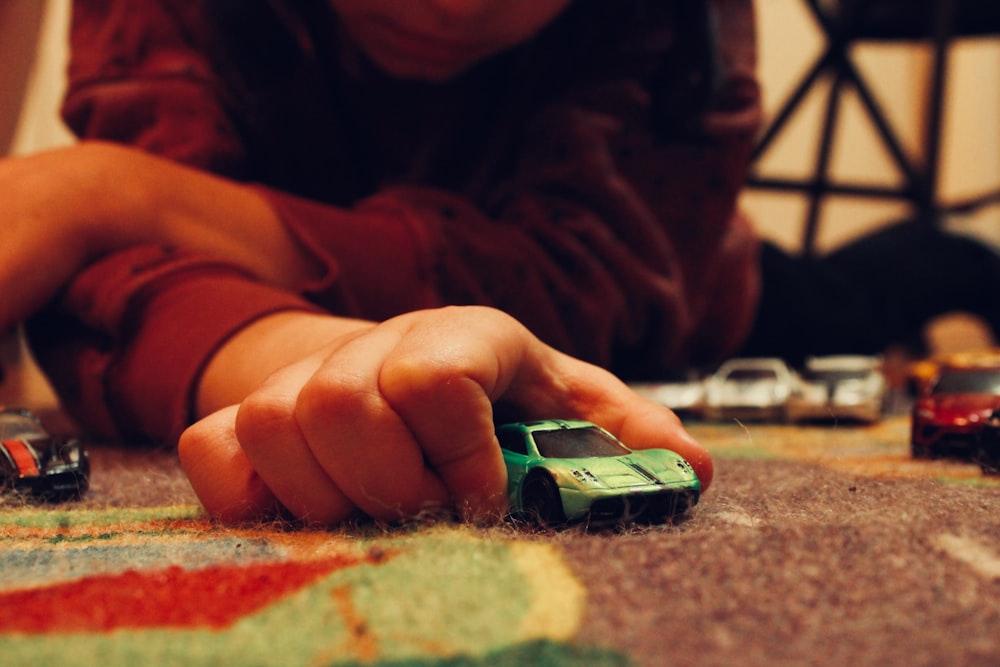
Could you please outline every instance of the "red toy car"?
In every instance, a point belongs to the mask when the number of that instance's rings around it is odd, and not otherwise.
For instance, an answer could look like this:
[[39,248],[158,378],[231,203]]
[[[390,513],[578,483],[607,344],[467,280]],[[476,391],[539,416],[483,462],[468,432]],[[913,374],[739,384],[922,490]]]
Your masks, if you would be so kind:
[[982,428],[979,440],[979,448],[977,454],[977,460],[984,474],[995,475],[1000,475],[1000,409],[993,412]]
[[926,386],[914,404],[912,414],[911,448],[914,458],[950,457],[972,460],[976,458],[983,426],[1000,406],[1000,365],[947,365],[940,368],[934,380]]

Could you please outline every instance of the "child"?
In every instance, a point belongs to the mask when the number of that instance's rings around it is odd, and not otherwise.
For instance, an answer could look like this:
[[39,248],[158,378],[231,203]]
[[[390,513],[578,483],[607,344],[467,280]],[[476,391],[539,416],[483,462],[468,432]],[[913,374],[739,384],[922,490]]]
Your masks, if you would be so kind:
[[254,518],[283,509],[304,520],[332,525],[358,512],[388,520],[451,504],[469,518],[495,515],[505,504],[505,473],[493,432],[494,407],[518,418],[575,417],[598,422],[633,446],[673,448],[691,461],[706,487],[712,481],[712,461],[669,411],[635,396],[617,377],[646,376],[735,353],[752,323],[757,291],[757,241],[734,209],[759,117],[750,1],[574,0],[205,0],[79,0],[74,5],[70,83],[63,114],[81,145],[0,164],[0,182],[14,191],[0,264],[0,282],[19,286],[2,305],[0,327],[25,319],[36,354],[70,413],[91,431],[128,440],[180,438],[181,461],[207,511],[228,521]]

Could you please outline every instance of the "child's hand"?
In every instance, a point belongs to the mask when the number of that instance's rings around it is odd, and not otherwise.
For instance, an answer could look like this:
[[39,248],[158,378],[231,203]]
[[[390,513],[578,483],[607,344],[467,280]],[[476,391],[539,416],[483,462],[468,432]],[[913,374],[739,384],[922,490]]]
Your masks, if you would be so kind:
[[181,462],[208,512],[229,522],[257,518],[273,513],[279,505],[302,520],[333,525],[359,511],[376,518],[392,520],[416,515],[425,510],[453,506],[469,519],[498,518],[506,507],[507,481],[501,453],[494,434],[492,404],[501,400],[524,418],[582,418],[600,424],[636,448],[662,447],[676,450],[691,462],[706,488],[712,479],[712,463],[706,451],[689,437],[672,412],[637,395],[609,373],[548,348],[508,315],[488,308],[464,307],[414,312],[348,334],[325,349],[279,370],[236,406],[217,411],[188,429],[180,440]]

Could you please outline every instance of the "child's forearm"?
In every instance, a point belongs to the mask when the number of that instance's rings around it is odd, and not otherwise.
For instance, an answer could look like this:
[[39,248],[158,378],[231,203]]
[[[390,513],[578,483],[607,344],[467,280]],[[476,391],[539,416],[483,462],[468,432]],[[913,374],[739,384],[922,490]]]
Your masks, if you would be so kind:
[[139,202],[144,209],[155,213],[144,233],[152,238],[139,240],[169,243],[185,249],[216,256],[229,262],[240,265],[267,283],[282,288],[296,288],[319,275],[322,270],[314,258],[302,248],[285,227],[266,199],[249,186],[156,157],[140,154],[131,158],[140,174],[148,200]]
[[266,201],[250,187],[140,151],[111,144],[90,143],[81,145],[85,163],[95,174],[90,183],[96,194],[112,200],[104,202],[98,219],[88,229],[91,253],[98,255],[127,246],[144,243],[161,243],[216,256],[244,267],[269,283],[281,287],[294,286],[311,277],[316,269],[310,256],[296,244]]
[[[18,290],[9,290],[0,308],[0,330],[27,318],[80,270],[105,254],[138,244],[158,243],[218,257],[243,267],[269,283],[281,287],[297,286],[320,271],[312,259],[290,236],[267,202],[251,188],[129,148],[103,143],[90,142],[0,162],[0,193],[5,204],[4,242],[0,248],[0,285],[17,285]],[[41,262],[47,270],[37,270]]]

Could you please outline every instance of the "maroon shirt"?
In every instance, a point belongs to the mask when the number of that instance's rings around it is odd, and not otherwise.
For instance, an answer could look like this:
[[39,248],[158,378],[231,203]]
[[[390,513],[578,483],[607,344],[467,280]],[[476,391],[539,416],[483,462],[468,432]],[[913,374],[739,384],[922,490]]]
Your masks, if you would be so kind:
[[[166,248],[141,247],[113,255],[84,272],[30,328],[35,350],[68,410],[93,430],[116,437],[171,439],[191,420],[192,393],[202,367],[225,339],[256,318],[286,309],[309,309],[380,320],[405,311],[448,304],[485,304],[510,312],[549,344],[630,377],[654,375],[688,364],[714,360],[734,351],[751,324],[757,296],[756,239],[735,210],[759,117],[751,0],[713,0],[715,33],[673,27],[673,2],[619,2],[579,0],[535,39],[444,84],[397,81],[375,70],[341,35],[326,2],[243,2],[175,0],[75,0],[65,120],[80,137],[116,141],[256,185],[295,236],[323,263],[325,278],[288,293],[264,285],[232,266]],[[705,36],[721,47],[714,55]]]

